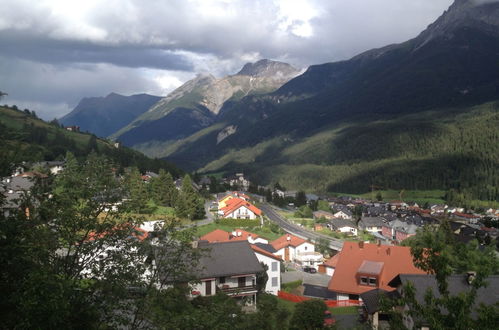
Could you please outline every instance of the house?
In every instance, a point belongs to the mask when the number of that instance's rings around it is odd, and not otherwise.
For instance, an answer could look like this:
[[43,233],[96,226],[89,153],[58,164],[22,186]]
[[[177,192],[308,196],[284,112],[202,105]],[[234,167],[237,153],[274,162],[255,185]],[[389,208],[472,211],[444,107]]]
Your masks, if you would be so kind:
[[475,224],[482,218],[478,215],[466,213],[455,212],[453,213],[452,213],[451,217],[457,220],[460,220],[464,222],[472,224]]
[[346,209],[339,211],[333,214],[335,218],[340,218],[350,220],[353,218],[353,215],[351,211],[347,209]]
[[286,261],[291,261],[300,263],[305,266],[305,265],[310,266],[317,269],[318,265],[322,263],[323,257],[320,253],[316,253],[314,244],[307,241],[306,240],[290,234],[286,234],[275,240],[271,242],[271,244],[277,252],[275,254],[279,256]]
[[360,294],[377,288],[389,291],[393,289],[388,286],[388,282],[396,276],[402,273],[411,274],[425,274],[423,270],[417,268],[413,263],[413,259],[409,247],[393,246],[360,242],[350,242],[346,241],[343,246],[333,275],[329,283],[328,288],[337,294],[337,300],[359,299]]
[[392,210],[406,209],[408,208],[408,204],[402,201],[396,201],[398,200],[389,202],[390,208]]
[[218,207],[219,209],[223,208],[227,206],[227,202],[232,199],[235,198],[244,199],[242,200],[249,201],[250,199],[251,198],[247,195],[241,192],[235,191],[225,194],[222,194],[218,199]]
[[385,223],[381,217],[362,217],[358,225],[359,225],[359,229],[364,230],[371,233],[382,233],[382,229],[385,224]]
[[387,224],[383,224],[382,229],[382,236],[401,242],[407,238],[415,235],[419,226],[409,221],[403,221],[399,219],[396,219]]
[[335,218],[335,217],[331,212],[323,211],[324,210],[313,211],[313,218],[315,219],[319,219],[324,218],[329,220]]
[[319,265],[319,267],[318,271],[321,273],[325,273],[326,275],[333,276],[334,272],[336,268],[337,263],[339,259],[340,253],[337,253],[337,254],[326,260],[323,264]]
[[213,296],[218,292],[222,292],[234,298],[239,303],[243,305],[256,305],[256,295],[257,291],[256,280],[257,274],[264,270],[247,241],[237,241],[208,243],[201,241],[198,246],[208,252],[201,256],[198,267],[194,271],[194,275],[197,280],[192,286],[191,296]]
[[276,250],[270,245],[266,239],[264,239],[253,233],[245,231],[241,229],[236,229],[231,233],[218,229],[215,230],[200,237],[200,241],[207,241],[211,243],[219,242],[238,241],[247,241],[251,244],[251,248],[260,262],[264,263],[267,267],[267,271],[268,279],[265,290],[267,292],[276,295],[279,290],[280,290],[281,286],[280,271],[281,273],[280,263],[282,260],[279,256],[275,255]]
[[333,231],[344,233],[351,235],[357,236],[358,232],[357,228],[353,222],[352,221],[341,218],[336,218],[332,220],[327,224],[327,227]]
[[230,186],[243,191],[248,191],[250,185],[250,181],[248,179],[244,178],[244,174],[242,173],[237,173],[233,176],[228,178],[228,182]]
[[314,194],[306,194],[307,203],[310,203],[312,201],[317,201],[319,200],[319,196],[318,196]]
[[63,171],[65,163],[65,161],[43,161],[41,162],[33,163],[32,168],[45,168],[49,170],[51,174],[56,175]]
[[223,218],[246,219],[255,219],[262,216],[262,211],[249,202],[237,197],[230,199],[225,203],[226,206],[218,210],[218,215]]
[[66,130],[74,132],[79,132],[80,130],[80,126],[69,126],[65,128]]
[[[388,284],[392,289],[396,288],[398,295],[403,296],[404,292],[402,288],[410,282],[415,291],[415,298],[418,303],[424,305],[427,292],[430,290],[437,299],[441,296],[438,289],[438,284],[435,275],[423,274],[400,274],[391,280]],[[487,286],[479,288],[475,294],[475,300],[472,307],[471,316],[474,318],[478,316],[477,309],[480,305],[491,306],[496,306],[499,302],[499,275],[492,275],[484,279]],[[475,279],[476,273],[472,272],[466,274],[456,275],[449,275],[446,279],[450,296],[458,296],[462,294],[471,292],[473,289],[472,283]],[[404,325],[407,329],[411,329],[415,328],[415,321],[410,314],[410,306],[403,306],[404,313],[403,318]],[[428,329],[428,324],[424,319],[416,320],[421,322],[424,328]],[[442,313],[449,313],[445,310],[442,310]]]

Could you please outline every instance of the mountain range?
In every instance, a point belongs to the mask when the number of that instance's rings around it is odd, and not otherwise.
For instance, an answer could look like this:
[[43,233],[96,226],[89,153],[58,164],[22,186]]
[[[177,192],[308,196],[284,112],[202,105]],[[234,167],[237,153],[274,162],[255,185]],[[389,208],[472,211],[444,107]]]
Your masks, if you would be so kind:
[[59,119],[60,123],[66,126],[80,126],[81,131],[87,131],[95,134],[101,137],[107,137],[131,122],[138,116],[146,111],[157,102],[161,99],[161,97],[144,94],[140,94],[129,96],[125,96],[115,93],[111,93],[105,97],[91,97],[82,99],[72,112]]
[[243,171],[261,185],[278,181],[289,188],[319,191],[365,192],[375,185],[390,189],[449,189],[472,198],[493,200],[499,198],[499,143],[497,129],[499,125],[499,65],[499,1],[457,0],[439,18],[416,37],[405,42],[367,51],[348,60],[311,66],[302,74],[287,64],[265,60],[247,65],[235,75],[218,79],[208,75],[200,75],[171,93],[112,136],[129,145],[152,156],[165,158],[188,170],[210,173]]

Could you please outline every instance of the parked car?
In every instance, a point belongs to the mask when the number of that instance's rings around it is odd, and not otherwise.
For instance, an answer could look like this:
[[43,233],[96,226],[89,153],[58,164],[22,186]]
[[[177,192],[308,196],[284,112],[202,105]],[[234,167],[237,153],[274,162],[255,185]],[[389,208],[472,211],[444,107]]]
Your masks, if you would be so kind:
[[303,266],[303,270],[304,272],[313,273],[317,273],[317,270],[315,268],[307,266],[305,266],[304,268]]

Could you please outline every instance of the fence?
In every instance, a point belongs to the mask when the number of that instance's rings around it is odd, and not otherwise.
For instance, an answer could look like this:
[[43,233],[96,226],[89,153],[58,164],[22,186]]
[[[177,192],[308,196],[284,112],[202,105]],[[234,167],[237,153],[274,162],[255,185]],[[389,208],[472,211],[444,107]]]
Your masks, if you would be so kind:
[[[326,305],[329,307],[341,307],[356,306],[360,306],[362,303],[358,300],[339,300],[341,301],[333,300],[325,300]],[[297,303],[312,299],[307,297],[301,296],[296,295],[282,291],[278,291],[278,297],[285,300]]]

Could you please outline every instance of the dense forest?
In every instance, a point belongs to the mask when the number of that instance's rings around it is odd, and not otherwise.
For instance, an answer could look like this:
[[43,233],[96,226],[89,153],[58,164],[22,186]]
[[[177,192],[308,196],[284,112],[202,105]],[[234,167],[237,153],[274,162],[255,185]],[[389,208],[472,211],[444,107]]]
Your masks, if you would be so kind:
[[90,133],[67,131],[55,120],[47,123],[37,118],[36,113],[28,110],[20,111],[15,106],[10,107],[0,107],[0,164],[7,172],[0,175],[8,175],[13,164],[20,164],[24,162],[30,162],[54,160],[62,160],[68,151],[72,153],[78,158],[84,158],[91,152],[104,155],[112,160],[121,169],[131,166],[137,166],[141,172],[148,170],[156,172],[163,168],[177,178],[184,172],[171,164],[163,160],[149,158],[138,152],[122,146],[116,146],[111,142],[101,139]]

